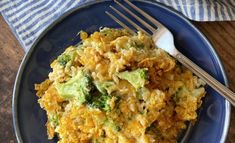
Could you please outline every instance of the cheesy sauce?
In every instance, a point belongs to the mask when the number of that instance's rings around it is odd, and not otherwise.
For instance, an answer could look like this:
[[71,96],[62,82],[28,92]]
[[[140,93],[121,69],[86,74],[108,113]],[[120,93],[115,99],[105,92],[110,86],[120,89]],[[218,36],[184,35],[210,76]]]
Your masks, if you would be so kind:
[[133,35],[122,29],[103,28],[89,36],[86,32],[80,32],[80,36],[83,41],[78,45],[69,47],[56,59],[51,64],[52,71],[44,82],[35,85],[40,106],[46,111],[48,119],[46,125],[49,140],[58,135],[58,143],[172,143],[176,142],[180,132],[186,128],[186,121],[195,121],[197,117],[197,110],[201,104],[201,99],[205,94],[204,83],[190,71],[178,63],[170,56],[165,52],[155,46],[151,38],[138,31],[137,35]]

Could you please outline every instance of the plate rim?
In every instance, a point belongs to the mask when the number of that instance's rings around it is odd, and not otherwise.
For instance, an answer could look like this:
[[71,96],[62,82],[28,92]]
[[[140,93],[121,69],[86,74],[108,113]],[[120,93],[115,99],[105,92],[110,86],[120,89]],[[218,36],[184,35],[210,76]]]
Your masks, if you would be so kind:
[[[94,1],[86,2],[69,10],[63,14],[53,22],[48,25],[40,34],[35,40],[29,49],[25,54],[22,60],[17,73],[14,84],[12,100],[12,111],[13,125],[14,131],[16,138],[19,143],[23,142],[19,126],[18,113],[18,105],[19,87],[21,82],[22,76],[25,70],[25,67],[28,62],[28,60],[31,56],[35,48],[38,43],[47,33],[47,32],[64,19],[71,14],[76,11],[80,9],[88,7],[92,5],[108,1],[110,0],[96,0],[98,1]],[[204,34],[189,21],[189,19],[182,14],[175,10],[158,2],[154,2],[149,0],[145,1],[141,0],[136,0],[134,1],[142,2],[150,4],[155,5],[164,9],[165,10],[170,11],[168,12],[173,13],[180,18],[194,29],[206,43],[207,44],[209,49],[213,56],[216,60],[221,71],[225,85],[228,87],[228,81],[227,76],[225,72],[224,67],[219,56],[218,55],[213,45]],[[224,124],[223,128],[223,132],[220,139],[220,143],[224,143],[226,140],[228,133],[229,127],[231,120],[231,104],[225,99],[224,98],[225,102],[225,107],[224,105],[225,111]]]

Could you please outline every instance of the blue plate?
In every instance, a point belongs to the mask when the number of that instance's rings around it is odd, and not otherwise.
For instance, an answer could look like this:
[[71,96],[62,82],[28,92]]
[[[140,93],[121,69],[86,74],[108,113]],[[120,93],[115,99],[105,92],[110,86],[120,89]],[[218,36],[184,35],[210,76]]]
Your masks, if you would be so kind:
[[[114,5],[114,3],[110,1],[93,1],[71,10],[65,14],[59,19],[47,28],[35,42],[24,58],[20,67],[15,83],[12,109],[13,107],[13,119],[16,136],[19,142],[30,143],[37,143],[56,142],[56,139],[48,141],[47,137],[45,124],[46,122],[46,114],[38,105],[34,89],[34,83],[39,83],[46,79],[48,74],[51,70],[49,65],[64,49],[70,45],[73,45],[79,42],[79,38],[76,34],[81,30],[87,31],[91,33],[103,26],[114,27],[120,27],[104,13],[105,10],[109,10],[109,5]],[[227,84],[227,80],[221,63],[216,53],[211,45],[205,37],[187,20],[176,12],[169,9],[161,4],[144,1],[135,1],[134,4],[141,8],[161,22],[172,31],[174,35],[176,47],[184,54],[221,82]],[[207,89],[207,94],[202,105],[198,119],[191,132],[187,134],[188,142],[193,143],[214,143],[225,142],[230,120],[230,104],[212,89],[208,87]]]

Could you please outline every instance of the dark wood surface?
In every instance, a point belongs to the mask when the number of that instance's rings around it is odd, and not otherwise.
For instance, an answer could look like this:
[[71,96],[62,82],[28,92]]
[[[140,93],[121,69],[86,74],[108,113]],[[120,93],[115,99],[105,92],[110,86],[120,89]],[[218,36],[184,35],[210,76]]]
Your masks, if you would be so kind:
[[[0,15],[0,143],[16,142],[12,122],[11,107],[11,103],[13,86],[16,74],[19,66],[24,54],[24,52],[22,48],[14,36],[6,23]],[[235,92],[235,22],[193,22],[208,38],[214,46],[220,57],[224,65],[229,81],[230,88]],[[235,109],[233,106],[232,111],[230,128],[227,139],[227,143],[235,143]]]

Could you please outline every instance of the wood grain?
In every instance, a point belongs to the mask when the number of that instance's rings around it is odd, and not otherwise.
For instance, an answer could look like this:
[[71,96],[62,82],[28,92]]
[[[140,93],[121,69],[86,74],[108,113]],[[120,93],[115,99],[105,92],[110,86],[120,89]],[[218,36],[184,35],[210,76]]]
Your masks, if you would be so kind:
[[8,26],[5,22],[1,16],[0,19],[0,142],[16,142],[14,134],[12,122],[11,107],[11,102],[13,85],[17,71],[18,68],[24,54],[23,50],[16,39],[15,38]]
[[[223,64],[229,81],[229,85],[232,90],[235,91],[235,22],[194,22],[194,23],[199,29],[201,31],[205,34],[214,47],[220,57],[221,60]],[[235,108],[233,107],[232,106],[232,110],[230,127],[227,139],[227,143],[235,143]]]
[[[13,85],[18,68],[24,54],[24,52],[22,48],[1,16],[0,17],[0,142],[16,142],[12,124],[11,105],[12,93]],[[224,65],[229,81],[230,88],[235,92],[235,22],[193,22],[208,38],[214,46],[220,57]],[[232,111],[230,129],[228,134],[227,143],[235,143],[235,109],[233,106]]]

